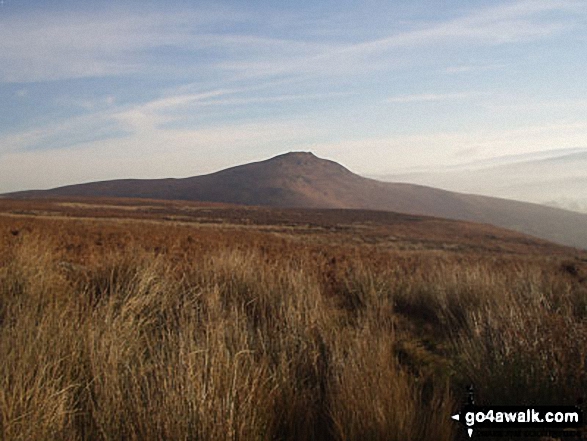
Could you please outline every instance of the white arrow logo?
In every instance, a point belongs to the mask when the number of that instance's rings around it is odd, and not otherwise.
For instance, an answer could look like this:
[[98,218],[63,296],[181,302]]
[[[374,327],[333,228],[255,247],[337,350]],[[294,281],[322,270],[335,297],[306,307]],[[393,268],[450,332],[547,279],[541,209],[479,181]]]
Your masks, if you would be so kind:
[[[460,421],[460,415],[458,414],[454,414],[456,415],[452,415],[451,418],[456,421]],[[473,429],[469,428],[468,431],[469,438],[470,437],[472,437]]]

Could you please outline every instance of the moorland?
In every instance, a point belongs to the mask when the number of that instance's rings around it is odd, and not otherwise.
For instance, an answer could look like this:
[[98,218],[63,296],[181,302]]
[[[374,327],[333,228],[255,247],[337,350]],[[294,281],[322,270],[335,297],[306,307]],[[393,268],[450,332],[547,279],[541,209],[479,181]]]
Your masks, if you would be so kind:
[[9,440],[452,440],[464,437],[462,428],[449,418],[463,403],[466,385],[474,385],[478,404],[575,404],[587,387],[587,252],[487,225],[378,211],[267,208],[180,201],[69,197],[48,199],[0,199],[0,439]]

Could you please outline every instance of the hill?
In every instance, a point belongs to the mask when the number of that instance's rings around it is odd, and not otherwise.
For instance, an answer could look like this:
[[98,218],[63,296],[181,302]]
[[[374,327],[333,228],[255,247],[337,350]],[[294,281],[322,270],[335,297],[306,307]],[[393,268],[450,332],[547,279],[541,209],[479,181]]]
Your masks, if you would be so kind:
[[362,209],[390,211],[491,224],[570,246],[587,248],[587,215],[541,205],[489,197],[452,192],[419,185],[383,182],[357,175],[336,162],[319,158],[311,153],[293,152],[262,161],[234,167],[211,174],[180,179],[163,179],[147,180],[127,179],[72,185],[49,190],[18,192],[7,196],[21,198],[67,196],[98,197],[123,197],[216,202],[277,207]]

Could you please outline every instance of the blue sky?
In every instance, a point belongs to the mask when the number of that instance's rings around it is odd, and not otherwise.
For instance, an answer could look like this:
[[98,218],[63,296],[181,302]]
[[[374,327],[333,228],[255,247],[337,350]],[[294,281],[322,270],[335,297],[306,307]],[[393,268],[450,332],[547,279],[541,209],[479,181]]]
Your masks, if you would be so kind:
[[333,159],[363,175],[378,176],[452,172],[463,164],[488,163],[498,158],[566,155],[570,149],[587,152],[587,4],[584,0],[456,1],[313,1],[279,2],[271,1],[149,2],[3,0],[0,11],[0,192],[117,178],[187,177],[293,150],[313,151],[318,156]]

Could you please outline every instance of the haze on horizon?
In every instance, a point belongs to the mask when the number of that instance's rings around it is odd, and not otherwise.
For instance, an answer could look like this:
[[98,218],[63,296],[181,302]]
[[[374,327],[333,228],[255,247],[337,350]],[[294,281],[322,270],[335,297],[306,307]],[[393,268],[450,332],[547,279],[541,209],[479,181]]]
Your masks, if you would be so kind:
[[293,150],[311,151],[363,175],[436,186],[447,189],[560,205],[587,212],[587,57],[587,3],[582,0],[534,0],[471,2],[396,1],[301,1],[288,4],[265,1],[172,2],[134,1],[33,1],[5,0],[0,6],[0,184],[0,193],[107,179],[181,177],[203,174]]

